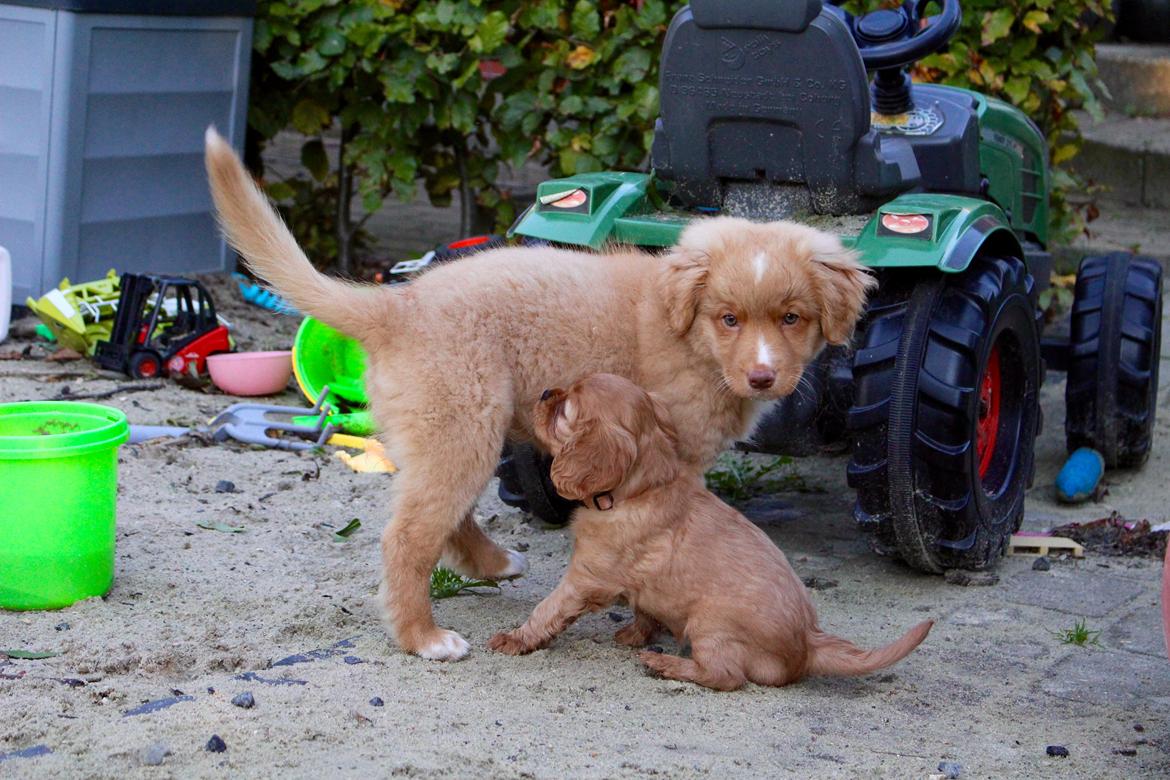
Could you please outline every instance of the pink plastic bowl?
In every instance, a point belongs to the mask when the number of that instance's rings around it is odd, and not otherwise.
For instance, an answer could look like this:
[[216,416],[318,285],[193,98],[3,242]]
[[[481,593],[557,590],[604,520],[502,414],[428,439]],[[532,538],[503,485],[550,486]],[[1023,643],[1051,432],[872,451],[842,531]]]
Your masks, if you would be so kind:
[[251,396],[272,395],[283,391],[287,385],[292,371],[291,351],[270,351],[266,352],[246,352],[218,354],[207,357],[207,365],[213,384],[226,393],[241,396]]

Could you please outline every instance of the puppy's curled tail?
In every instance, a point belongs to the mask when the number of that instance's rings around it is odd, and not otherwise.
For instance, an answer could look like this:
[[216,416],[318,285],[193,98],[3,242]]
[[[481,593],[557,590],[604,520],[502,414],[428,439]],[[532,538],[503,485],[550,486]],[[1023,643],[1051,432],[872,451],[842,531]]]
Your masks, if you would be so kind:
[[300,310],[346,334],[359,339],[388,323],[394,296],[389,288],[351,283],[325,276],[314,268],[287,227],[247,172],[231,146],[210,126],[205,134],[205,161],[219,224],[227,240],[245,259],[252,270]]
[[876,650],[862,650],[845,639],[816,630],[809,637],[810,650],[807,674],[814,676],[854,676],[867,674],[892,665],[902,659],[911,652],[925,639],[933,625],[933,621],[929,620],[916,625],[894,642]]

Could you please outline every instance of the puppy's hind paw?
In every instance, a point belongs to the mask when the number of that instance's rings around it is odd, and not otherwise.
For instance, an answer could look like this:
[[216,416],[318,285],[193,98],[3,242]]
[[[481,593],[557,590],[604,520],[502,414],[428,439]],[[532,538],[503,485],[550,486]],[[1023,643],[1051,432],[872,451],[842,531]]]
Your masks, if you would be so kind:
[[443,661],[456,661],[465,657],[470,649],[469,643],[456,632],[448,630],[438,630],[416,649],[416,654],[425,659]]
[[508,564],[504,570],[497,579],[511,579],[519,577],[526,573],[528,569],[528,562],[526,556],[520,552],[513,550],[506,550],[508,558]]
[[490,638],[487,644],[488,648],[493,651],[510,655],[523,655],[532,652],[535,648],[531,647],[518,636],[516,631],[511,632],[500,632]]

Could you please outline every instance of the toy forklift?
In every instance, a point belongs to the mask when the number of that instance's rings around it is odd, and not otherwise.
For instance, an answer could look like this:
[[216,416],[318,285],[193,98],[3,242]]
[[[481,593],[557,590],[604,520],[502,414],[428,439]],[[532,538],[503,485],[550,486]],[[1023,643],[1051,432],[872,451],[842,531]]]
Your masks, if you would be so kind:
[[120,371],[138,379],[187,373],[203,374],[206,370],[206,358],[213,354],[232,351],[233,347],[227,328],[219,323],[210,295],[199,282],[186,278],[124,273],[121,278],[121,289],[116,318],[109,340],[98,343],[94,356],[99,365],[107,369]]

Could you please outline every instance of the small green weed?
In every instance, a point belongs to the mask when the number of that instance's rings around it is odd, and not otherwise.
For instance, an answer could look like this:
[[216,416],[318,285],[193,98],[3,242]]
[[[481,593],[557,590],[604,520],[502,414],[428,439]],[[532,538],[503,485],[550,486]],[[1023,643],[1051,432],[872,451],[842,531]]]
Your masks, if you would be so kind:
[[477,588],[493,588],[500,590],[497,582],[493,580],[470,580],[443,566],[438,566],[432,572],[430,580],[430,594],[432,598],[439,599],[454,597],[465,591]]
[[9,650],[0,650],[0,657],[4,657],[12,659],[29,660],[38,660],[50,658],[61,654],[51,651],[28,651],[16,649]]
[[1090,630],[1087,626],[1086,620],[1083,618],[1074,624],[1073,628],[1055,632],[1056,637],[1064,644],[1071,644],[1081,647],[1088,645],[1099,645],[1098,638],[1101,631]]
[[762,492],[823,492],[822,488],[809,486],[801,475],[796,473],[780,474],[780,470],[792,464],[792,457],[785,456],[764,460],[751,457],[748,453],[722,453],[712,468],[705,475],[708,488],[730,502],[742,502]]
[[762,488],[762,481],[781,467],[791,462],[790,458],[775,457],[769,461],[758,461],[746,453],[721,453],[714,466],[705,474],[708,489],[733,502],[746,500]]
[[361,521],[355,517],[345,527],[333,533],[333,540],[339,542],[343,542],[351,536],[356,531],[361,528]]
[[200,528],[207,530],[217,531],[227,533],[238,534],[246,532],[246,528],[242,526],[234,526],[224,523],[216,521],[197,521],[195,524]]

